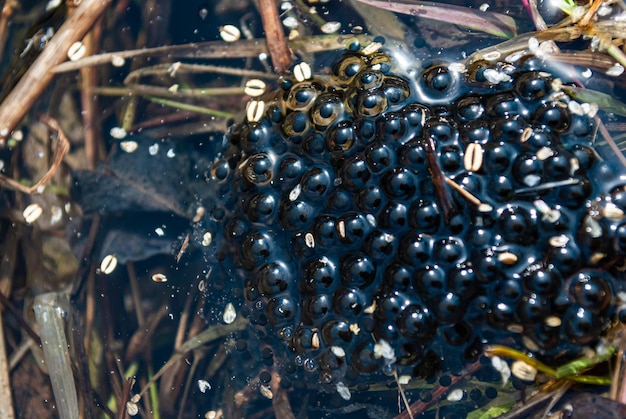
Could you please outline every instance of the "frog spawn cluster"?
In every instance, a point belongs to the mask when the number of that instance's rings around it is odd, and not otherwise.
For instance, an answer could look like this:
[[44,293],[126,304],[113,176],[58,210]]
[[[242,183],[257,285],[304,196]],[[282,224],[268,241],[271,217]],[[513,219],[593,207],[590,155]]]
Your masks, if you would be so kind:
[[234,125],[227,136],[228,144],[211,167],[208,181],[212,198],[203,225],[213,237],[209,250],[224,275],[244,290],[249,319],[262,343],[272,348],[274,366],[288,376],[343,386],[385,379],[394,372],[420,377],[442,370],[456,371],[478,356],[483,342],[506,341],[542,355],[578,350],[596,340],[609,325],[614,314],[617,293],[623,288],[621,269],[626,248],[626,183],[594,147],[596,128],[591,111],[563,94],[560,81],[544,69],[540,58],[525,56],[516,64],[481,62],[462,72],[439,63],[418,72],[397,75],[388,54],[345,53],[331,74],[300,81],[285,79],[265,105],[263,115]]

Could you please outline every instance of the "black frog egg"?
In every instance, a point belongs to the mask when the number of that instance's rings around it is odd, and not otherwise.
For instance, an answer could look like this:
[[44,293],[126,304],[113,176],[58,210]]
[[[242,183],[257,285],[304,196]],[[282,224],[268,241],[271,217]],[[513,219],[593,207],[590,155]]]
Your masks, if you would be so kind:
[[300,182],[301,188],[301,196],[309,200],[316,201],[324,199],[329,193],[333,187],[334,176],[328,168],[323,166],[313,166],[303,174]]
[[243,205],[245,211],[251,221],[258,222],[267,222],[271,220],[277,211],[277,205],[278,197],[268,190],[267,192],[254,195],[248,200],[245,201]]
[[344,111],[344,108],[341,96],[333,93],[328,93],[322,95],[317,99],[310,112],[312,123],[319,129],[323,129],[331,125],[341,117]]
[[436,64],[426,69],[422,74],[420,78],[420,84],[426,96],[436,100],[452,96],[456,90],[456,85],[458,80],[457,73],[448,69],[446,65],[440,65]]
[[272,159],[267,153],[258,153],[249,157],[244,163],[242,171],[246,180],[252,184],[261,185],[265,185],[273,179],[273,169],[274,167]]
[[467,122],[479,119],[484,115],[485,111],[484,106],[480,97],[474,96],[469,96],[464,98],[459,99],[456,104],[456,114],[458,119],[463,122]]
[[382,89],[387,99],[390,106],[401,104],[410,96],[410,90],[409,85],[407,81],[401,78],[392,76],[389,76],[384,79]]
[[580,272],[576,278],[572,282],[570,286],[570,292],[581,306],[595,312],[601,312],[610,304],[612,293],[609,283],[603,276],[594,272]]
[[441,239],[435,242],[432,254],[435,260],[442,264],[456,264],[466,259],[466,250],[463,241],[454,237],[449,237],[447,238]]
[[549,74],[544,72],[538,72],[535,71],[531,72],[525,73],[515,79],[515,90],[518,95],[525,100],[529,101],[533,101],[541,99],[547,95],[551,89],[550,84],[552,80]]
[[338,62],[334,69],[334,74],[343,82],[349,82],[364,68],[365,64],[364,60],[358,55],[354,54],[349,54],[351,55],[346,55],[343,59]]
[[375,213],[384,205],[387,200],[387,198],[380,186],[371,184],[366,187],[358,192],[356,199],[356,204],[358,205],[359,209],[365,212],[371,212]]
[[[577,357],[588,345],[594,345],[611,323],[618,293],[623,287],[622,259],[626,251],[626,228],[618,210],[626,211],[626,193],[615,187],[622,172],[597,142],[595,121],[553,100],[562,94],[545,62],[530,55],[515,63],[475,62],[465,74],[442,62],[404,73],[385,52],[366,55],[353,51],[345,54],[331,73],[300,82],[284,78],[277,92],[266,94],[267,112],[256,122],[244,120],[232,128],[206,179],[208,216],[197,225],[214,233],[208,261],[219,260],[210,268],[224,279],[223,292],[247,299],[249,321],[259,342],[274,354],[259,361],[262,368],[288,374],[292,388],[336,392],[340,382],[354,393],[374,385],[393,385],[392,374],[447,378],[480,355],[482,344],[504,344],[552,363],[551,355],[565,352]],[[584,222],[591,208],[603,208],[592,214],[602,226],[594,240],[587,240]],[[494,73],[508,80],[494,83]],[[394,351],[381,356],[386,344]]]
[[395,164],[396,160],[396,152],[388,145],[381,142],[375,142],[367,147],[365,151],[366,161],[369,167],[372,172],[379,172]]
[[328,148],[332,154],[343,156],[351,150],[355,144],[355,136],[353,124],[351,120],[343,120],[332,127],[329,131],[326,137],[326,143]]
[[374,118],[379,116],[386,110],[388,105],[386,96],[383,91],[377,89],[369,91],[371,90],[364,91],[358,94],[356,100],[356,109],[359,115],[365,118]]
[[601,332],[601,320],[594,314],[592,310],[583,307],[577,304],[573,304],[567,311],[563,320],[563,327],[565,335],[572,343],[579,344],[586,344],[591,342],[598,337]]
[[535,243],[539,237],[539,232],[536,223],[536,216],[523,207],[517,206],[507,206],[502,212],[499,218],[500,231],[504,239],[509,242],[527,245]]
[[339,175],[342,181],[342,186],[349,190],[354,191],[362,190],[367,184],[371,176],[370,170],[365,160],[359,155],[354,155],[345,162],[340,170]]
[[565,131],[569,127],[570,119],[570,114],[567,109],[567,106],[558,102],[550,102],[538,108],[534,116],[536,123],[540,125],[551,129],[552,131],[561,132]]
[[289,287],[292,281],[291,275],[288,268],[284,262],[273,262],[272,263],[266,264],[259,268],[256,278],[257,285],[260,292],[266,295],[274,295],[286,291]]
[[432,338],[436,331],[437,323],[432,313],[426,308],[418,304],[411,304],[402,310],[401,314],[398,318],[397,325],[401,334],[411,342],[422,344],[427,342]]
[[384,140],[390,142],[404,142],[405,135],[409,132],[406,120],[401,113],[396,113],[390,112],[378,121],[377,131],[381,137],[384,137]]
[[325,88],[320,83],[302,82],[290,88],[285,101],[284,102],[289,109],[302,111],[306,111],[311,107],[318,96]]
[[405,198],[413,196],[417,188],[417,182],[413,173],[405,168],[400,167],[396,167],[385,172],[382,178],[383,185],[383,189],[388,196],[392,198]]

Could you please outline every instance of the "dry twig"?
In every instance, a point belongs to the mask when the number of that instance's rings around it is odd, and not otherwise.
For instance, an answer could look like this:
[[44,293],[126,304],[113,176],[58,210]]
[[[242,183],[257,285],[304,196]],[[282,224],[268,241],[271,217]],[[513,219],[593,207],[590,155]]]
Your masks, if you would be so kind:
[[98,18],[110,4],[111,0],[83,0],[72,14],[61,27],[57,33],[9,94],[0,106],[0,146],[5,144],[6,140],[45,89],[52,81],[54,74],[50,68],[67,60],[67,52],[72,44],[82,39]]

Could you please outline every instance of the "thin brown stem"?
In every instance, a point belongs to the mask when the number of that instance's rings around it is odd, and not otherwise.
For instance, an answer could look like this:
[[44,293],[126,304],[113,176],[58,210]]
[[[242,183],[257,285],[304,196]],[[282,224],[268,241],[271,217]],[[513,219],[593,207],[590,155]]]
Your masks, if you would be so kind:
[[276,73],[281,74],[286,72],[292,66],[292,55],[289,50],[278,13],[276,2],[273,0],[259,0],[258,5],[266,37],[266,44]]

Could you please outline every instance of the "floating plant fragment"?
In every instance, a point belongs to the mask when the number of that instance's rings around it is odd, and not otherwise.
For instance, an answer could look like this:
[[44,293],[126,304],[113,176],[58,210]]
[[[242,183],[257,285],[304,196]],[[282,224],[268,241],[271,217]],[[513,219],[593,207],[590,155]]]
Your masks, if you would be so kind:
[[457,25],[473,30],[484,32],[502,38],[513,38],[517,33],[517,29],[515,21],[512,17],[497,13],[485,11],[485,12],[455,5],[421,1],[357,0],[359,2],[398,13],[425,18]]

